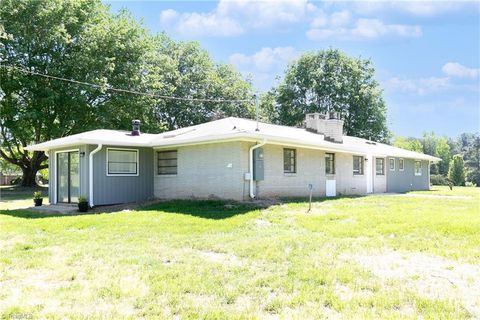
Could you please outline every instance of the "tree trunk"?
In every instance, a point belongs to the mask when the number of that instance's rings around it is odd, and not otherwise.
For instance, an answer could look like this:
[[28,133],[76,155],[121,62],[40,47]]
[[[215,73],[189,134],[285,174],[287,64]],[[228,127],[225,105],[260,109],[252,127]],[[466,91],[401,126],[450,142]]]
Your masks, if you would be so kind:
[[38,168],[32,169],[34,168],[28,167],[26,168],[22,168],[23,175],[22,176],[21,186],[24,187],[35,187],[37,186],[36,179],[36,174],[38,170]]

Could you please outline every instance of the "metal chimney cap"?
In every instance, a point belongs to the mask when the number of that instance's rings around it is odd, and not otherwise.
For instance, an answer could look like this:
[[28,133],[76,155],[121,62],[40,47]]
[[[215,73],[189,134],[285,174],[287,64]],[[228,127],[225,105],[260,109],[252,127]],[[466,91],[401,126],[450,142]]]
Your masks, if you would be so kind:
[[140,125],[141,121],[139,120],[132,120],[132,130],[131,135],[134,136],[139,136],[140,134]]

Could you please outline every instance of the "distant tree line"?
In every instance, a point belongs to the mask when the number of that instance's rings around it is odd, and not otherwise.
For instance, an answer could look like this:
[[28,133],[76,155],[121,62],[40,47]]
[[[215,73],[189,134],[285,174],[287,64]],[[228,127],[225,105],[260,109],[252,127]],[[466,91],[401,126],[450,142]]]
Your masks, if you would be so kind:
[[480,186],[480,133],[464,133],[456,138],[449,138],[435,135],[433,132],[423,133],[423,138],[403,137],[395,137],[393,141],[393,145],[414,151],[420,152],[441,158],[443,160],[436,164],[432,164],[430,170],[432,183],[437,184],[451,184],[462,186],[468,183]]

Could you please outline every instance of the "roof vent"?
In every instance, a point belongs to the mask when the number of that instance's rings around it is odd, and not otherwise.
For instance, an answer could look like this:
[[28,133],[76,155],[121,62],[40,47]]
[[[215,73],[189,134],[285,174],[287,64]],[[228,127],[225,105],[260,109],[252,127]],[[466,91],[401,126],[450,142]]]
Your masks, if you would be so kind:
[[139,136],[140,134],[140,124],[141,124],[140,120],[133,120],[132,123],[132,130],[131,135],[134,136]]

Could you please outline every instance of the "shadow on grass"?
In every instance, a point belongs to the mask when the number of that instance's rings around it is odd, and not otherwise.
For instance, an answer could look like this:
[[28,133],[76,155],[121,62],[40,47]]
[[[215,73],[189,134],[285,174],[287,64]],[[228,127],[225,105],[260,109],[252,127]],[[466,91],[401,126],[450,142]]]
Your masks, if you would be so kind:
[[66,214],[62,213],[50,213],[30,211],[26,209],[6,210],[0,210],[0,215],[5,215],[27,219],[37,219],[57,217],[68,217],[85,215],[108,214],[112,212],[118,212],[127,209],[133,211],[155,211],[189,215],[206,219],[224,219],[232,217],[236,215],[245,214],[259,209],[260,207],[254,203],[245,203],[229,201],[215,200],[170,200],[142,206],[138,205],[133,208],[129,207],[122,208],[117,206],[119,210],[113,211],[108,210],[108,206],[104,207],[105,211],[102,211],[102,206],[93,211],[89,211],[85,213],[75,212]]
[[[220,200],[175,200],[161,201],[153,204],[143,205],[138,205],[129,208],[127,203],[124,208],[117,206],[115,211],[109,210],[109,206],[104,207],[105,211],[102,211],[102,207],[98,207],[95,211],[89,211],[85,213],[75,212],[69,214],[36,212],[24,209],[10,210],[0,210],[0,215],[6,215],[14,217],[29,219],[38,219],[56,217],[68,217],[84,215],[108,214],[112,212],[118,212],[127,209],[133,211],[154,211],[188,215],[201,218],[218,220],[225,219],[238,215],[246,214],[253,211],[261,209],[265,209],[273,205],[292,203],[303,204],[308,205],[308,198],[282,198],[278,200],[260,200],[256,202],[240,202]],[[364,197],[359,194],[354,196],[320,197],[316,198],[312,198],[312,203],[330,202],[345,199],[352,199]]]
[[14,185],[15,186],[3,186],[0,190],[0,201],[22,200],[33,199],[33,193],[37,191],[42,192],[42,197],[48,198],[48,186],[27,187],[23,187]]
[[216,220],[229,218],[234,216],[248,213],[259,209],[260,207],[254,203],[247,203],[219,200],[173,200],[162,202],[138,208],[137,210],[144,211],[159,211],[180,214],[184,214],[206,219],[214,219]]
[[[338,195],[340,196],[330,197],[312,197],[312,203],[316,203],[329,202],[345,199],[353,199],[366,197],[368,195]],[[303,203],[308,204],[310,199],[306,198],[302,197],[303,198],[297,197],[289,197],[285,198],[280,198],[281,202],[284,203]]]

